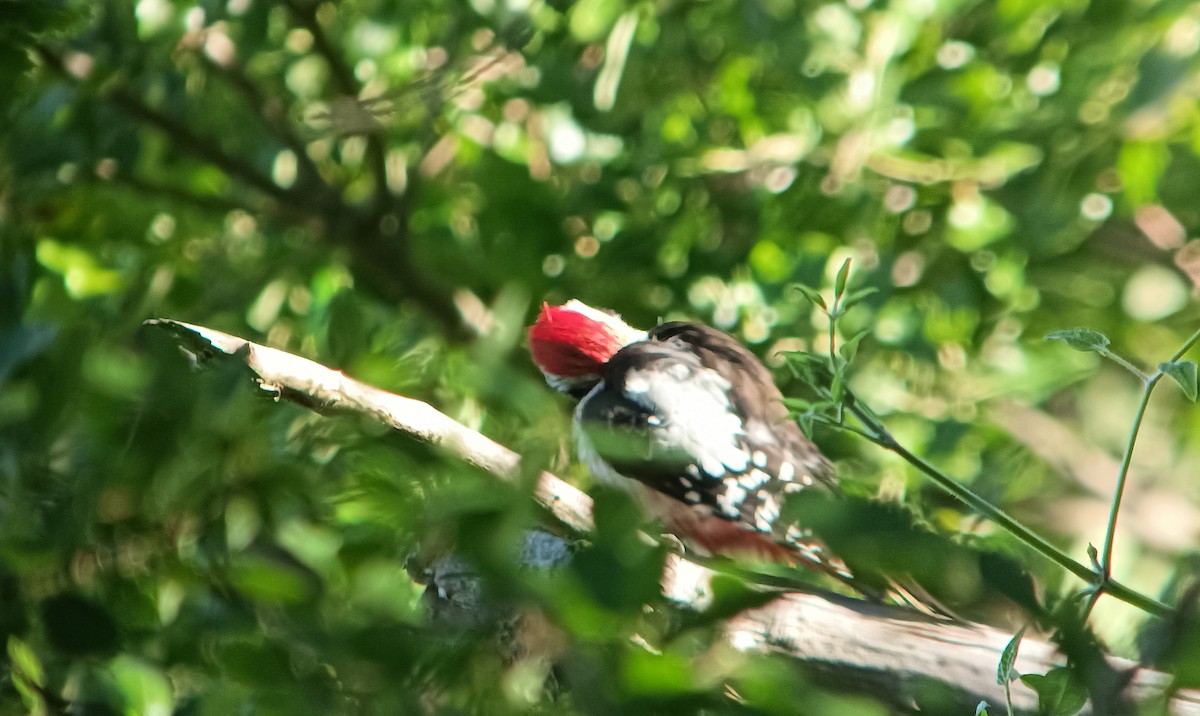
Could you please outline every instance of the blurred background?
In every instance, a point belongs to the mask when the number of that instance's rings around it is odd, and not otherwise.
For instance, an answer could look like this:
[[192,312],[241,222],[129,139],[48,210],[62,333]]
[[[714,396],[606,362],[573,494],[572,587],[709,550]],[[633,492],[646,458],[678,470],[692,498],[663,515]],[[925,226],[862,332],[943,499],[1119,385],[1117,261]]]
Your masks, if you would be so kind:
[[[601,510],[597,548],[558,581],[542,583],[512,565],[522,533],[540,517],[527,496],[365,420],[325,417],[256,396],[242,371],[199,371],[142,321],[161,316],[209,326],[310,357],[372,384],[423,400],[587,488],[590,480],[569,462],[569,406],[550,392],[528,360],[522,334],[541,302],[578,298],[648,327],[661,319],[700,319],[735,334],[777,368],[777,352],[826,346],[829,325],[792,285],[826,290],[849,257],[855,286],[879,289],[843,319],[844,334],[866,331],[851,385],[909,448],[1021,518],[1085,564],[1087,544],[1101,545],[1112,489],[1142,385],[1120,367],[1042,336],[1079,325],[1104,331],[1119,354],[1151,371],[1193,332],[1200,267],[1200,2],[855,0],[597,0],[191,1],[60,0],[0,5],[0,559],[0,627],[12,672],[0,685],[0,713],[57,712],[65,700],[100,713],[624,712],[731,708],[726,683],[760,712],[877,713],[882,706],[810,690],[791,664],[771,658],[711,659],[715,624],[647,618],[661,553],[619,558],[627,529],[619,509]],[[1173,603],[1195,572],[1200,521],[1197,413],[1174,384],[1163,383],[1142,426],[1116,544],[1114,576],[1138,590]],[[481,565],[498,597],[545,606],[559,631],[523,656],[497,653],[493,635],[453,638],[427,619],[410,565],[451,546]],[[907,464],[845,434],[816,435],[854,492],[902,501],[935,526],[1017,554],[1052,597],[1083,586],[925,483]],[[1148,658],[1142,612],[1102,598],[1091,622],[1114,653]],[[1172,652],[1166,666],[1195,681],[1200,648]],[[655,656],[628,641],[636,632],[662,650]]]

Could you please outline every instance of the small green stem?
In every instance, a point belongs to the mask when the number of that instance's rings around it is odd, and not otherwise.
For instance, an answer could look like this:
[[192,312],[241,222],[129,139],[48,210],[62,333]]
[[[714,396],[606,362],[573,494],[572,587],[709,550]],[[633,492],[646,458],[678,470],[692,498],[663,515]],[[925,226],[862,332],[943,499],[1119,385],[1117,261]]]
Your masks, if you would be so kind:
[[1167,616],[1173,613],[1173,608],[1163,602],[1140,593],[1112,579],[1105,581],[1104,592],[1117,599],[1156,616]]
[[875,434],[857,427],[842,423],[827,423],[841,430],[843,430],[859,436],[869,441],[879,443],[876,438]]
[[[1106,351],[1105,356],[1124,366],[1136,374],[1142,376],[1144,384],[1142,395],[1132,425],[1115,486],[1100,559],[1101,581],[1097,586],[1097,592],[1090,598],[1084,615],[1090,613],[1102,591],[1112,594],[1111,581],[1112,557],[1115,539],[1115,530],[1136,442],[1152,392],[1165,375],[1160,369],[1151,376],[1146,376],[1119,356]],[[1168,361],[1176,362],[1200,340],[1200,330],[1196,330]]]
[[[855,404],[853,397],[848,394],[847,398],[851,401],[850,410],[868,429],[866,434],[873,442],[901,457],[927,476],[936,484],[965,504],[1015,535],[1038,552],[1089,584],[1095,584],[1098,576],[1092,569],[1078,562],[1033,531],[979,495],[950,478],[908,450],[896,440],[876,418]],[[1164,615],[1171,612],[1171,608],[1165,604],[1106,578],[1104,590],[1112,596],[1153,614]]]
[[[1147,612],[1161,616],[1171,613],[1172,609],[1164,603],[1128,588],[1111,578],[1111,563],[1115,528],[1136,440],[1152,391],[1164,375],[1162,369],[1149,376],[1123,357],[1102,348],[1100,354],[1112,360],[1143,381],[1144,389],[1131,431],[1114,492],[1101,558],[1096,566],[1090,567],[1079,562],[985,499],[941,472],[902,446],[870,411],[859,404],[844,383],[837,397],[824,390],[824,396],[837,406],[836,426],[863,436],[906,460],[944,490],[980,514],[995,522],[1016,536],[1042,555],[1092,586],[1084,614],[1089,614],[1101,595],[1106,593]],[[835,340],[839,296],[835,296],[833,307],[826,311],[830,322],[829,360],[836,377],[839,366]],[[1200,330],[1196,330],[1170,360],[1175,363],[1200,340]],[[845,424],[842,420],[842,410],[847,407],[866,428],[861,430]]]
[[1082,617],[1085,621],[1104,592],[1104,590],[1098,587],[1094,587],[1087,596],[1087,600],[1082,613]]
[[940,487],[974,510],[1000,525],[1053,561],[1085,581],[1092,582],[1094,577],[1092,570],[1076,561],[981,496],[947,476],[900,444],[888,431],[871,416],[855,406],[850,411],[874,433],[875,441],[882,447],[898,455],[918,469]]
[[1144,383],[1148,383],[1155,378],[1144,373],[1130,362],[1119,355],[1105,349],[1100,351],[1100,355],[1111,360],[1124,368],[1137,377]]
[[1105,577],[1110,576],[1115,529],[1137,438],[1153,390],[1164,375],[1159,371],[1146,382],[1130,431],[1126,447],[1116,482],[1099,563]]
[[829,320],[829,347],[828,352],[832,366],[837,367],[837,357],[835,348],[836,336],[836,329],[838,305],[838,298],[835,297],[832,308],[827,313]]

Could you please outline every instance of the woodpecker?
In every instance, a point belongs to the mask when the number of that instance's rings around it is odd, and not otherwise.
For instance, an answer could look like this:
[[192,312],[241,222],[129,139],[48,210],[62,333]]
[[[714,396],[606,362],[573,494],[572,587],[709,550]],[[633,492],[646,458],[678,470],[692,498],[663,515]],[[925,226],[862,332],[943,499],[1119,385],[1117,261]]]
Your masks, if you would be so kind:
[[601,482],[633,492],[644,507],[689,548],[700,553],[803,564],[848,582],[849,572],[803,529],[779,519],[785,495],[807,489],[836,490],[836,479],[830,462],[789,418],[780,393],[766,367],[751,352],[728,334],[698,323],[668,322],[646,331],[635,329],[616,316],[573,300],[561,306],[545,305],[527,334],[532,358],[551,386],[578,399],[573,430],[578,456]]

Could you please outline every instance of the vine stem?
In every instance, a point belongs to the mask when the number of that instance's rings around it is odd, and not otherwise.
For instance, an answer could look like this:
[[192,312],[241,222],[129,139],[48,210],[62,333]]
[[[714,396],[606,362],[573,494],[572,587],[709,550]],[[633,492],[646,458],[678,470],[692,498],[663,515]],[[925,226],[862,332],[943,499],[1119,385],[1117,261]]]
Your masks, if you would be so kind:
[[[1137,439],[1152,393],[1165,374],[1161,368],[1150,376],[1146,376],[1126,361],[1113,354],[1105,352],[1105,356],[1112,359],[1136,374],[1143,376],[1143,389],[1140,401],[1133,421],[1117,478],[1099,562],[1102,581],[1098,584],[1096,592],[1090,597],[1085,609],[1085,615],[1089,613],[1098,599],[1100,592],[1113,593],[1111,589],[1111,570],[1116,526]],[[1172,363],[1177,361],[1193,347],[1200,339],[1200,330],[1196,330],[1167,362]]]
[[1129,361],[1117,354],[1106,349],[1099,352],[1099,354],[1115,362],[1140,379],[1144,384],[1148,384],[1155,378],[1144,373]]
[[1135,591],[1080,563],[1020,522],[981,496],[946,475],[900,444],[876,418],[860,407],[848,392],[851,413],[868,428],[869,437],[879,446],[896,454],[915,467],[941,488],[965,504],[1012,533],[1042,555],[1086,582],[1095,585],[1098,578],[1103,579],[1102,587],[1105,592],[1144,611],[1161,616],[1169,614],[1172,610],[1168,605]]

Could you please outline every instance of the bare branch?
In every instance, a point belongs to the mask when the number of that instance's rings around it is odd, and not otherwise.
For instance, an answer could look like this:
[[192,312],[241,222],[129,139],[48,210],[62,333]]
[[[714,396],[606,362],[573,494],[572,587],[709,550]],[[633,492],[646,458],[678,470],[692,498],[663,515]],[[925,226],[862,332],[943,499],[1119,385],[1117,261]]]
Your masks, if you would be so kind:
[[[870,603],[814,589],[789,591],[762,608],[745,611],[725,623],[727,642],[738,651],[782,654],[799,661],[826,687],[873,695],[905,711],[911,708],[917,695],[934,686],[954,713],[970,713],[980,701],[988,701],[994,713],[1004,711],[1004,688],[995,682],[996,669],[1010,634],[987,626],[930,617],[902,607]],[[440,446],[465,461],[508,481],[519,474],[520,456],[422,402],[372,387],[310,360],[208,328],[158,318],[146,324],[168,331],[185,350],[201,359],[242,360],[255,373],[261,389],[319,410],[351,411],[367,415],[418,440]],[[1171,676],[1140,668],[1133,662],[1112,658],[1108,668],[1131,676],[1122,696],[1138,704],[1167,702],[1170,714],[1200,716],[1200,690],[1171,691]],[[592,526],[591,498],[549,473],[541,471],[534,496],[563,524],[585,532]],[[701,565],[673,556],[662,579],[664,595],[686,608],[702,608],[708,597],[711,572]],[[1031,638],[1023,640],[1015,668],[1022,673],[1040,674],[1062,664],[1063,658],[1054,645]],[[1020,681],[1012,683],[1013,706],[1018,713],[1037,713],[1037,695]],[[1113,704],[1088,705],[1081,714],[1113,713]]]
[[[310,360],[276,349],[256,344],[216,330],[170,320],[158,319],[146,323],[170,331],[184,348],[201,359],[238,356],[257,374],[259,386],[264,390],[323,412],[349,411],[369,416],[420,441],[441,447],[468,463],[506,480],[516,479],[519,474],[519,456],[507,448],[462,425],[425,403],[370,386]],[[591,531],[591,498],[549,473],[542,472],[536,488],[536,496],[560,522],[578,531]]]

